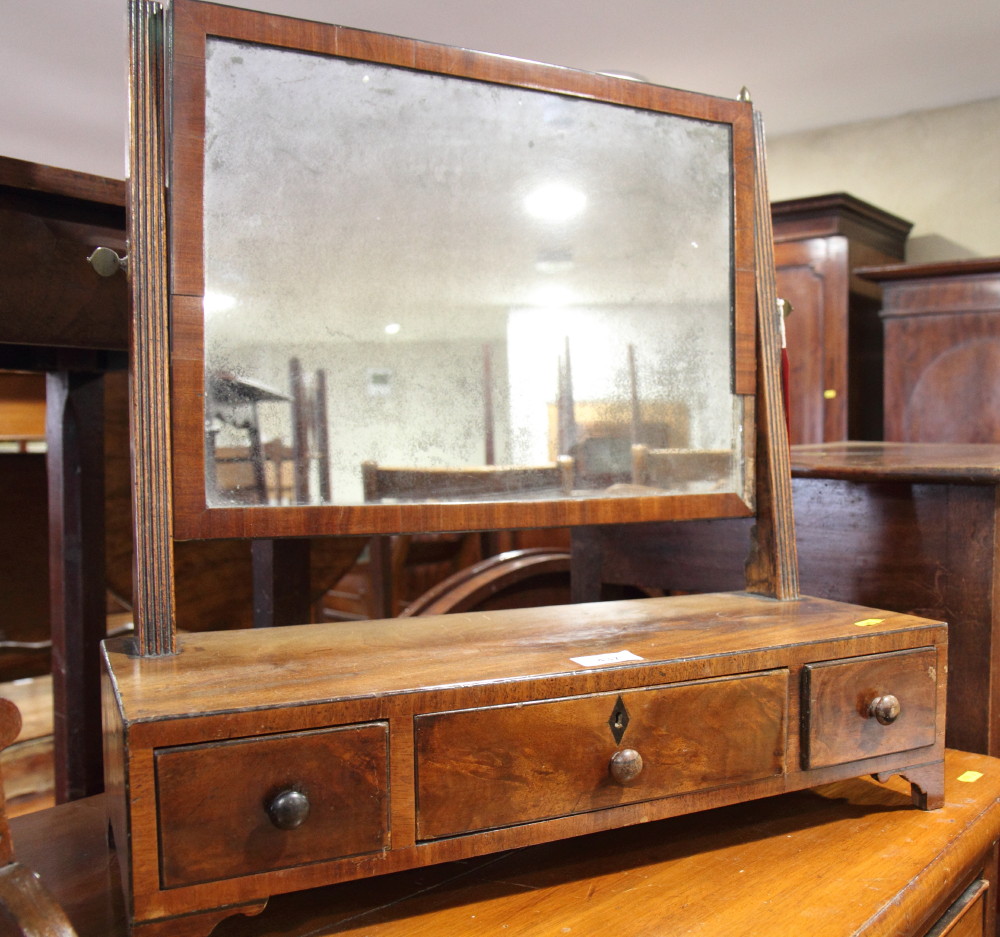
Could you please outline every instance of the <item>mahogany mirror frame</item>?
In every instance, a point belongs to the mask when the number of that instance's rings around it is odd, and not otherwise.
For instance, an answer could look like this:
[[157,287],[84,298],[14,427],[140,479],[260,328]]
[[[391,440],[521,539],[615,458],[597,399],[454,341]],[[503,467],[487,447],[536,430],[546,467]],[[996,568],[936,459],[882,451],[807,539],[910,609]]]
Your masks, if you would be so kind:
[[202,249],[205,165],[205,46],[209,36],[250,42],[567,95],[731,125],[732,129],[733,213],[733,394],[752,396],[755,392],[753,217],[753,133],[751,105],[617,78],[349,29],[186,0],[172,3],[171,47],[170,226],[169,280],[172,329],[173,532],[178,539],[305,536],[474,530],[752,515],[754,500],[730,492],[547,500],[457,501],[383,505],[250,505],[208,507],[205,494],[204,371],[203,303],[205,275]]
[[[798,594],[786,440],[781,406],[779,347],[762,125],[748,99],[729,100],[612,77],[189,0],[174,0],[168,12],[151,0],[130,0],[130,136],[129,211],[131,318],[130,402],[135,546],[135,613],[138,653],[153,656],[175,652],[172,545],[176,540],[226,538],[247,539],[472,530],[755,516],[758,520],[747,566],[747,589],[785,599]],[[729,124],[732,144],[732,393],[744,397],[744,495],[717,493],[519,501],[398,504],[206,507],[205,487],[202,196],[205,137],[205,47],[209,35],[363,60]]]

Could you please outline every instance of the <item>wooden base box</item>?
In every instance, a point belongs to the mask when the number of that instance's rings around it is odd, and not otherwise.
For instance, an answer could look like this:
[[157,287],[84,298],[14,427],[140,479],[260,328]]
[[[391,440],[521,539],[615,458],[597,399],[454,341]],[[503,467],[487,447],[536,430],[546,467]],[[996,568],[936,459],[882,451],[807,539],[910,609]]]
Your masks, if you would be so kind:
[[227,915],[257,911],[275,894],[683,814],[863,774],[904,774],[920,807],[942,804],[947,628],[939,622],[817,599],[779,601],[742,592],[433,617],[179,636],[179,654],[159,659],[135,655],[127,639],[110,640],[105,649],[106,757],[108,796],[133,933],[176,936],[206,934]]

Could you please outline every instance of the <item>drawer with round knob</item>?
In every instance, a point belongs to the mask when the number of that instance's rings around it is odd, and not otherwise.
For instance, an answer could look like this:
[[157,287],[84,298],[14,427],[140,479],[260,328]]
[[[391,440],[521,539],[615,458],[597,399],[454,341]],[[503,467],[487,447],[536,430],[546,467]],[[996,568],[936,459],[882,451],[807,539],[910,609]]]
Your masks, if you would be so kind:
[[807,664],[802,671],[802,764],[806,770],[930,746],[935,743],[939,656],[938,648],[917,649]]
[[522,704],[421,715],[415,717],[418,839],[426,840],[654,799],[781,775],[784,768],[788,671],[781,669],[729,677]]
[[387,760],[388,726],[383,721],[350,726],[159,749],[155,753],[162,887],[170,888],[285,868],[319,861],[374,852],[388,847],[387,794]]

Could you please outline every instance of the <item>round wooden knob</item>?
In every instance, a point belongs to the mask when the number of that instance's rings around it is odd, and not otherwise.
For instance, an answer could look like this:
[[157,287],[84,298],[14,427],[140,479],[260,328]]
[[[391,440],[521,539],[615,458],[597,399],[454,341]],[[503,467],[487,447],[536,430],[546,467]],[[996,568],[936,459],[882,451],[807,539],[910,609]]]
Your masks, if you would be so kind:
[[617,752],[612,756],[609,767],[611,775],[616,782],[623,785],[627,784],[636,778],[642,770],[643,764],[641,755],[635,749],[625,749]]
[[300,791],[292,789],[286,789],[275,795],[267,805],[267,813],[273,825],[279,829],[290,830],[297,828],[307,819],[310,811],[310,804],[306,795]]
[[892,723],[900,716],[901,706],[897,697],[891,694],[886,694],[877,697],[869,703],[868,712],[869,717],[874,717],[881,725],[888,725]]

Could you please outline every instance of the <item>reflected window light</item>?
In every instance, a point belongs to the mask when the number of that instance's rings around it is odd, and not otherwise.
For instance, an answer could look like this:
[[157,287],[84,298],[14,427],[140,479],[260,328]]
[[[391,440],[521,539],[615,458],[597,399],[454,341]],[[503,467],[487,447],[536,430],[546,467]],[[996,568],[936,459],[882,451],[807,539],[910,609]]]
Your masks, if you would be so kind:
[[587,201],[585,193],[571,185],[559,182],[552,182],[538,186],[525,197],[525,208],[532,217],[547,222],[564,222],[576,218],[584,211]]
[[649,79],[641,74],[623,70],[604,70],[599,73],[611,77],[619,78],[637,82],[648,83]]
[[384,328],[385,333],[389,335],[394,335],[399,333],[401,329],[401,325],[398,323],[388,323]]
[[237,302],[234,296],[227,294],[210,291],[204,295],[203,304],[203,310],[206,315],[227,311],[235,307]]
[[689,242],[693,248],[698,248],[699,246],[698,242],[694,241]]

